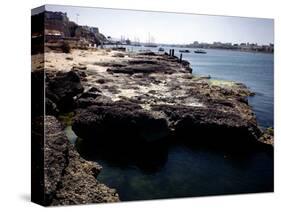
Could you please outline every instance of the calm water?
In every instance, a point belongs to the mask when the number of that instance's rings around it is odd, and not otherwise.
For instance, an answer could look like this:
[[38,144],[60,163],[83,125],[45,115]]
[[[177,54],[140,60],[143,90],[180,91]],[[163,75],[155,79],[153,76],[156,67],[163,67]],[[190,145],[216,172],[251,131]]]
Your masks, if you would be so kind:
[[259,125],[263,127],[273,127],[273,106],[274,100],[273,93],[273,79],[274,75],[273,70],[274,63],[273,58],[273,54],[256,53],[220,50],[207,50],[207,54],[196,54],[192,53],[184,55],[184,58],[190,61],[191,65],[194,70],[194,74],[205,75],[211,75],[212,78],[216,79],[231,80],[243,83],[256,93],[254,97],[249,97],[249,102],[255,112]]
[[[131,161],[117,161],[119,155],[110,157],[96,149],[91,152],[88,148],[86,152],[78,148],[78,150],[83,157],[87,159],[96,161],[102,165],[103,169],[98,178],[102,182],[111,187],[117,189],[121,200],[139,200],[163,198],[182,197],[243,193],[262,192],[268,192],[273,191],[273,154],[268,152],[258,151],[242,155],[229,154],[224,152],[200,149],[190,148],[180,145],[170,146],[168,151],[161,159],[157,158],[157,166],[152,169],[146,169],[148,167],[138,166]],[[260,125],[264,127],[273,126],[273,55],[269,54],[236,52],[232,51],[212,50],[207,50],[207,55],[190,53],[184,55],[184,58],[190,61],[195,74],[202,75],[211,75],[212,78],[218,79],[233,80],[244,83],[256,93],[256,96],[250,98],[250,103],[253,107]],[[130,47],[130,50],[135,50],[139,47]]]
[[[206,54],[195,54],[193,51],[197,49],[186,48],[190,50],[190,53],[183,53],[183,59],[188,60],[191,64],[191,66],[195,75],[202,75],[206,76],[210,75],[214,79],[229,80],[243,83],[256,93],[254,97],[249,97],[249,102],[255,112],[258,122],[261,127],[273,127],[274,122],[273,119],[273,108],[274,98],[273,94],[274,60],[273,54],[259,53],[246,52],[222,50],[208,49]],[[136,51],[148,49],[157,52],[159,48],[133,47],[126,47],[130,51]],[[182,48],[174,48],[175,50],[175,55],[180,56],[179,50]],[[164,47],[165,51],[169,52],[170,47]]]
[[215,152],[199,149],[193,149],[183,146],[174,146],[169,149],[167,156],[155,171],[147,170],[131,164],[117,164],[104,158],[97,157],[92,159],[103,165],[103,170],[97,178],[102,182],[111,187],[116,188],[120,196],[121,200],[142,200],[164,198],[187,197],[210,195],[235,194],[240,193],[267,192],[273,191],[273,164],[272,155],[267,153],[261,152],[253,153],[243,157],[239,156],[233,156],[220,152]]

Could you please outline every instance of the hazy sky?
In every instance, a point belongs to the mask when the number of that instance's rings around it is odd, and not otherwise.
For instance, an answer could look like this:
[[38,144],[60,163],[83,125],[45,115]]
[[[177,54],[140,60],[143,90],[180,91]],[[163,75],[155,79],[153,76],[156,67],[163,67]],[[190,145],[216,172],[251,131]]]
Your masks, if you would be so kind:
[[128,10],[106,9],[81,7],[61,6],[47,5],[45,10],[52,11],[57,11],[66,12],[70,20],[77,22],[77,14],[79,14],[78,19],[78,24],[98,27],[101,33],[106,36],[110,36],[116,38],[123,36],[127,37],[134,41],[136,37],[142,42],[147,42],[149,33],[154,38],[156,43],[184,44],[195,41],[204,42],[212,42],[216,41],[237,43],[246,42],[262,44],[274,43],[274,23],[272,19],[251,18],[247,18],[220,16],[196,15],[188,14],[164,13],[156,12],[134,11]]

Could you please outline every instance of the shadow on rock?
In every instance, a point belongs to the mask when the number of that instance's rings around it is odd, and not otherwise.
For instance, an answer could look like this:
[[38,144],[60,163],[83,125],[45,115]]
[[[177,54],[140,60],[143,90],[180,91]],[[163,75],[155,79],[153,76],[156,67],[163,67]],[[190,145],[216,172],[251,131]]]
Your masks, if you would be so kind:
[[121,167],[132,166],[136,166],[142,170],[143,172],[150,173],[156,172],[164,166],[167,160],[168,154],[168,142],[163,140],[161,145],[157,144],[149,144],[145,145],[140,143],[129,145],[118,145],[119,141],[118,139],[112,137],[116,143],[115,145],[107,145],[109,141],[101,140],[78,140],[76,143],[76,148],[80,155],[87,160],[97,161],[101,160],[109,162],[111,165]]
[[122,100],[101,105],[93,105],[84,109],[78,109],[74,120],[72,128],[78,137],[83,138],[81,144],[81,156],[85,151],[85,155],[97,155],[101,152],[101,156],[110,160],[122,163],[131,163],[136,164],[141,167],[151,166],[152,169],[157,168],[159,163],[164,160],[167,154],[168,147],[168,143],[166,138],[169,134],[169,130],[166,119],[159,114],[155,113],[155,114],[148,113],[142,109],[139,105]]

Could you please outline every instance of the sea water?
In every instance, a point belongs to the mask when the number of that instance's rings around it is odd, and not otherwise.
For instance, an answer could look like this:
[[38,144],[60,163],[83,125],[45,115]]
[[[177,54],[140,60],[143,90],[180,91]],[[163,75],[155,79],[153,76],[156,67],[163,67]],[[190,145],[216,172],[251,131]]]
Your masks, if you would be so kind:
[[[235,81],[245,84],[251,91],[255,93],[254,97],[249,97],[249,103],[252,107],[257,119],[258,123],[262,128],[273,127],[274,123],[274,55],[269,53],[249,52],[228,50],[212,49],[206,49],[207,54],[197,54],[193,52],[197,49],[189,48],[182,48],[163,46],[165,52],[169,52],[170,48],[175,50],[175,55],[179,57],[181,53],[178,50],[189,49],[191,53],[182,53],[183,59],[189,61],[193,70],[193,74],[199,76],[211,76],[212,79]],[[139,51],[150,50],[156,52],[158,52],[159,47],[155,48],[134,46],[126,46],[128,51]]]
[[[203,148],[192,148],[182,145],[175,145],[170,147],[166,155],[154,169],[146,169],[146,167],[140,167],[130,162],[131,161],[119,163],[117,159],[107,158],[100,154],[86,155],[80,151],[81,156],[89,160],[96,161],[104,167],[97,179],[112,188],[116,188],[122,201],[129,200],[141,200],[162,198],[185,197],[191,197],[198,196],[261,192],[269,192],[273,191],[273,154],[268,152],[258,151],[243,155],[229,154],[221,151],[207,150]],[[195,54],[191,48],[191,53],[183,53],[183,59],[190,61],[194,75],[209,75],[214,79],[231,80],[243,83],[251,89],[257,95],[249,98],[249,102],[256,114],[259,125],[263,127],[273,127],[273,54],[268,54],[220,50],[206,50],[208,54]],[[129,50],[138,51],[141,47],[128,47]],[[175,48],[175,54],[179,56],[178,48]],[[170,48],[164,47],[167,53]],[[155,47],[154,51],[158,51]]]
[[[264,128],[269,127],[273,127],[274,121],[273,122],[274,106],[274,87],[273,83],[274,71],[273,72],[274,64],[274,59],[273,54],[264,53],[244,52],[239,51],[219,50],[207,49],[207,54],[183,53],[183,58],[189,61],[195,75],[203,75],[207,76],[210,75],[212,79],[230,80],[243,83],[255,93],[254,97],[249,97],[249,104],[252,106],[258,122],[260,126]],[[176,55],[180,54],[176,50]]]

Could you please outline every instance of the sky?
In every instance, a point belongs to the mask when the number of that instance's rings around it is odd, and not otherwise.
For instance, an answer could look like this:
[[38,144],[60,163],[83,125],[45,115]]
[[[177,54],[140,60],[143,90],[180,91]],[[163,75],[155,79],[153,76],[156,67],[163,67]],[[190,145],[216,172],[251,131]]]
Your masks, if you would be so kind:
[[59,6],[51,5],[46,5],[46,11],[57,11],[66,12],[70,20],[76,22],[80,25],[85,25],[98,27],[100,32],[107,36],[118,39],[122,36],[134,40],[138,39],[142,42],[147,42],[149,35],[154,38],[156,43],[179,44],[187,44],[195,41],[211,43],[216,42],[224,42],[239,43],[246,42],[264,44],[274,43],[274,19],[252,18],[204,15],[186,14],[155,12],[127,10],[109,9],[85,7]]

